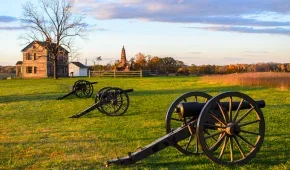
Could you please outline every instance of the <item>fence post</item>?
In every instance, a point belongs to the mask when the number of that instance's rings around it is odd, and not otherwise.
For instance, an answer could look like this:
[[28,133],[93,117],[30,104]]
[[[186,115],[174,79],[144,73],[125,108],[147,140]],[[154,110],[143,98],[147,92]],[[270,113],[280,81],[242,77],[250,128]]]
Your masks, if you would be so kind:
[[142,78],[142,70],[140,70],[140,78]]
[[114,70],[114,79],[116,76],[116,70]]
[[91,71],[89,69],[89,79],[91,76]]

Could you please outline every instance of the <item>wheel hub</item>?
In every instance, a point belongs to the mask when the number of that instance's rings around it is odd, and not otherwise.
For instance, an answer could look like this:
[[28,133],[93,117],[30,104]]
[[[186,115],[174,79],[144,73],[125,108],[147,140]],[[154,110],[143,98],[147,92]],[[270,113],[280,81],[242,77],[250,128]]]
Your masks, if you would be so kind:
[[228,124],[227,125],[226,130],[225,130],[228,135],[234,135],[235,136],[239,134],[241,129],[240,129],[239,125],[233,122],[232,122]]
[[112,99],[111,103],[113,104],[111,105],[117,105],[118,102],[117,99]]

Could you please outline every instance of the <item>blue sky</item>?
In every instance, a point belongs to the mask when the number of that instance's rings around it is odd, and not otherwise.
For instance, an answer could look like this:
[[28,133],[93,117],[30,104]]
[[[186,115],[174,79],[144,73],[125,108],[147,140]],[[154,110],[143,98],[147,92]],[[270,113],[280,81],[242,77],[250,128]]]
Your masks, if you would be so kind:
[[[193,64],[199,65],[206,64],[213,64],[220,65],[240,63],[275,62],[290,62],[290,0],[284,0],[166,0],[75,0],[75,10],[85,14],[86,16],[86,22],[89,26],[86,40],[77,39],[76,43],[80,49],[80,56],[79,61],[84,63],[87,58],[87,65],[92,65],[97,56],[102,56],[103,60],[99,63],[105,64],[120,59],[121,49],[124,45],[127,53],[127,59],[133,57],[139,52],[153,56],[164,57],[172,57],[183,62],[188,65]],[[19,19],[21,18],[21,5],[28,1],[22,0],[11,0],[0,3],[0,65],[14,65],[18,60],[22,60],[21,51],[24,47],[18,37],[25,31],[21,26]],[[36,4],[38,0],[31,0],[31,2]]]

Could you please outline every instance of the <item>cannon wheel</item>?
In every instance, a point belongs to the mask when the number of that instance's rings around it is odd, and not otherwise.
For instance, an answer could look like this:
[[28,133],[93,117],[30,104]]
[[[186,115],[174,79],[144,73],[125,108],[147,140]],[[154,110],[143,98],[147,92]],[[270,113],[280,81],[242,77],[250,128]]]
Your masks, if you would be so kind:
[[83,80],[79,80],[75,82],[73,86],[73,90],[75,91],[75,95],[80,98],[88,98],[92,95],[93,91],[93,86],[89,81]]
[[[101,98],[103,92],[108,89],[113,87],[105,87],[103,88],[102,88],[99,90],[95,96],[95,103],[99,103],[100,102],[100,98]],[[98,107],[96,108],[101,112],[105,114],[105,112],[100,109],[102,108]]]
[[[219,164],[231,165],[234,164],[244,164],[251,160],[258,152],[262,144],[265,133],[265,124],[263,115],[261,110],[254,100],[245,94],[237,92],[225,92],[209,100],[202,110],[197,123],[197,134],[201,148],[206,156],[212,161]],[[247,102],[251,105],[251,109],[240,109],[243,102]],[[237,102],[240,104],[236,110],[232,110],[232,103]],[[219,102],[228,102],[229,108],[224,108]],[[211,139],[217,136],[221,136],[215,140]]]
[[[184,94],[176,99],[171,105],[167,112],[165,120],[166,128],[166,132],[169,133],[185,124],[190,121],[194,121],[198,118],[197,116],[189,118],[184,119],[182,116],[175,112],[175,110],[179,104],[179,103],[184,102],[207,102],[212,96],[206,93],[202,92],[190,92]],[[200,153],[198,146],[198,141],[196,137],[196,133],[194,132],[188,140],[184,140],[174,145],[175,148],[184,154],[188,155],[192,154],[196,154]]]
[[127,110],[129,106],[129,97],[126,92],[123,92],[123,90],[119,88],[113,87],[114,88],[109,88],[105,90],[102,94],[101,98],[101,103],[100,108],[101,112],[109,116],[119,116],[124,114]]

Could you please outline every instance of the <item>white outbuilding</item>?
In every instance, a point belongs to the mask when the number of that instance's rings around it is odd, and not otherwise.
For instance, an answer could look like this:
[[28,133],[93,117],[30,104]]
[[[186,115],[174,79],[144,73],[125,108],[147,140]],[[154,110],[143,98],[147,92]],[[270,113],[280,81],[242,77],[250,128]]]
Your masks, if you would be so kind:
[[88,76],[88,67],[79,62],[70,62],[69,67],[69,75],[74,77],[77,76]]

